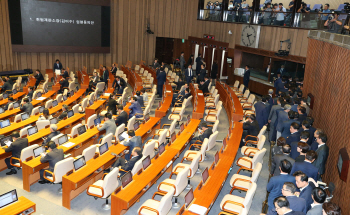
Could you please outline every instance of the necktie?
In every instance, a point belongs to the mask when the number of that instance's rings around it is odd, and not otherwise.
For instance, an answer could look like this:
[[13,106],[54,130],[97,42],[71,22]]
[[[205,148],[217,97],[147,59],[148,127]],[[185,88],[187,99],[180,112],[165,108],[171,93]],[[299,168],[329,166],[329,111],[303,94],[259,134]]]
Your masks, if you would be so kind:
[[192,70],[190,69],[189,77],[190,76],[191,78],[192,74]]

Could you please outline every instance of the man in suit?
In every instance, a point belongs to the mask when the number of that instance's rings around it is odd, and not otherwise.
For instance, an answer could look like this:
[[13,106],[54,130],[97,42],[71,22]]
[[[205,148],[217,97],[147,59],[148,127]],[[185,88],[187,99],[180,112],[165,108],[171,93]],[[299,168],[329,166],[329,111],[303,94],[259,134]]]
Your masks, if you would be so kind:
[[301,125],[302,123],[306,118],[308,116],[306,115],[306,111],[305,107],[304,107],[300,105],[298,107],[298,113],[299,115],[298,120],[300,123]]
[[262,100],[254,104],[255,111],[257,122],[258,120],[259,129],[260,129],[267,123],[266,120],[267,117],[265,116],[267,115],[266,110],[266,97],[264,96],[262,96]]
[[37,88],[40,83],[40,82],[44,80],[44,78],[39,69],[36,70],[36,75],[34,76],[36,79],[35,88]]
[[[256,117],[254,114],[250,114],[252,115],[249,115],[245,122],[243,124],[243,130],[245,130],[243,136],[242,134],[242,139],[240,144],[240,148],[241,147],[245,145],[245,140],[246,136],[250,135],[251,136],[258,136],[260,130],[259,127],[258,120],[257,122]],[[248,137],[247,140],[256,140],[256,138],[252,138]]]
[[280,170],[278,167],[279,163],[283,160],[288,160],[291,164],[292,166],[295,162],[294,159],[291,158],[290,155],[291,148],[290,145],[286,144],[287,145],[282,146],[282,150],[283,154],[278,154],[274,156],[272,162],[271,161],[270,175],[277,176],[281,175],[280,174]]
[[276,139],[277,139],[281,136],[283,125],[284,122],[288,120],[288,112],[290,111],[291,107],[289,104],[285,104],[287,105],[284,105],[284,111],[280,111],[278,114],[277,119],[277,127],[276,125],[277,134]]
[[193,74],[192,65],[188,65],[188,67],[185,71],[185,75],[186,81],[187,84],[191,83],[193,76]]
[[141,95],[141,92],[139,91],[137,91],[136,94],[137,101],[140,105],[141,107],[145,107],[144,103],[143,98]]
[[282,196],[282,189],[285,182],[291,182],[295,185],[295,177],[289,175],[290,172],[292,168],[292,165],[288,160],[284,159],[285,160],[281,160],[279,164],[278,163],[281,174],[280,175],[271,177],[267,185],[267,192],[269,192],[268,201],[268,210],[272,210],[276,207],[273,203],[274,199],[280,196]]
[[93,91],[93,87],[96,87],[97,84],[100,80],[98,74],[97,76],[97,72],[93,72],[93,76],[90,78],[89,85],[89,92]]
[[118,69],[116,66],[117,65],[113,63],[112,65],[111,72],[114,76],[115,75]]
[[136,147],[132,150],[131,155],[131,157],[127,163],[125,158],[119,157],[116,161],[112,166],[113,168],[118,167],[126,171],[126,172],[122,171],[119,172],[121,176],[124,175],[127,171],[131,171],[136,163],[136,162],[142,158],[142,152],[140,147]]
[[160,99],[161,97],[162,99],[163,89],[163,85],[165,84],[166,80],[166,73],[164,72],[164,68],[160,68],[160,72],[157,76],[157,91]]
[[69,74],[68,71],[63,68],[61,71],[61,76],[66,79],[69,78]]
[[32,99],[34,91],[34,87],[28,87],[28,92],[27,97]]
[[316,151],[317,155],[317,159],[313,162],[313,164],[317,169],[318,167],[319,179],[321,178],[319,177],[325,173],[325,167],[328,157],[329,153],[329,149],[327,145],[326,144],[327,140],[327,136],[325,133],[318,135],[317,141],[318,145],[318,149]]
[[325,191],[322,189],[317,187],[313,189],[312,194],[313,203],[311,204],[311,208],[307,213],[306,215],[320,215],[323,213],[322,210],[322,205],[325,201],[327,196]]
[[274,204],[276,211],[278,215],[305,215],[305,212],[295,211],[290,208],[290,204],[286,197],[284,197],[280,196],[274,200]]
[[272,106],[271,107],[274,105],[273,94],[273,89],[269,89],[268,92],[268,97],[269,95],[268,99],[268,103]]
[[24,112],[28,113],[30,115],[32,114],[33,106],[29,101],[29,99],[28,98],[24,98],[22,102],[21,101],[20,110],[22,110]]
[[311,195],[313,188],[311,184],[309,184],[307,175],[301,171],[298,171],[293,174],[295,177],[296,184],[300,191],[295,194],[300,196],[298,197],[305,199],[306,203],[307,211],[311,208],[311,205],[313,202]]
[[[205,123],[201,123],[200,126],[200,128],[198,130],[198,136],[191,139],[193,140],[190,141],[190,145],[195,143],[197,141],[201,141],[196,143],[201,144],[202,144],[205,138],[208,138],[209,140],[210,135],[213,133],[211,128]],[[190,149],[190,150],[194,150],[195,148],[193,145]]]
[[301,102],[301,106],[305,107],[305,111],[306,115],[309,115],[310,109],[308,105],[307,104],[307,98],[303,97],[302,97],[300,101]]
[[[300,140],[291,142],[290,144],[291,146],[291,152],[290,156],[294,159],[295,159],[300,155],[299,150],[301,149],[298,149],[299,143],[300,142],[307,143],[307,141],[309,138],[309,133],[304,131],[300,133]],[[307,152],[309,149],[309,147],[307,147]]]
[[120,76],[116,76],[116,77],[112,85],[112,89],[113,87],[116,91],[117,89],[117,94],[122,94],[124,89],[127,85],[126,81],[122,78]]
[[275,95],[279,95],[278,94],[280,90],[280,85],[282,82],[281,76],[278,72],[277,77],[277,78],[274,82],[274,86],[276,90],[275,93]]
[[140,118],[143,116],[141,115],[136,115],[138,114],[142,114],[143,112],[143,111],[140,105],[137,101],[137,98],[136,97],[132,97],[130,101],[131,105],[129,107],[130,110],[129,115],[129,119],[133,117],[134,116],[136,116],[136,118]]
[[295,118],[296,112],[292,111],[289,111],[288,114],[288,120],[284,121],[282,124],[281,136],[285,138],[286,138],[291,135],[290,131],[290,127],[293,122],[295,122],[299,123],[299,122],[295,120]]
[[298,106],[300,103],[300,99],[299,98],[295,98],[293,101],[294,105],[293,103],[291,110],[295,111],[293,112],[298,112]]
[[153,65],[152,63],[152,68],[155,69],[159,68],[160,66],[159,62],[158,64],[158,59],[155,59]]
[[316,182],[318,179],[318,169],[314,166],[312,164],[315,160],[317,157],[317,153],[311,150],[312,151],[308,151],[305,156],[305,160],[301,162],[295,162],[292,169],[290,174],[293,175],[295,172],[300,171],[301,171],[306,174],[309,178],[313,178]]
[[121,105],[117,105],[118,116],[114,117],[116,125],[118,126],[122,124],[125,124],[123,125],[127,126],[128,118],[128,114],[123,110],[123,106]]
[[50,142],[52,138],[62,133],[59,132],[61,131],[57,131],[57,125],[55,124],[51,124],[50,127],[50,131],[51,133],[47,136],[45,137],[43,142],[42,145],[47,147],[49,142]]
[[[28,139],[26,138],[20,138],[20,135],[18,131],[14,131],[11,135],[13,141],[11,144],[11,145],[4,149],[6,153],[12,152],[12,156],[4,159],[8,169],[10,169],[10,172],[7,172],[6,175],[18,174],[14,167],[10,163],[11,157],[17,158],[19,159],[21,155],[21,151],[25,148],[28,147]],[[14,159],[13,158],[13,163],[18,163],[18,161]]]
[[291,135],[286,138],[286,143],[290,145],[293,143],[291,142],[295,142],[300,140],[300,133],[298,132],[299,130],[299,124],[297,122],[293,122],[290,127],[290,131]]
[[196,74],[198,75],[201,68],[202,63],[203,64],[200,52],[198,55],[198,56],[195,61],[196,63]]
[[105,114],[104,123],[97,126],[96,126],[99,131],[101,131],[106,130],[105,135],[100,135],[98,139],[98,143],[100,142],[100,138],[101,139],[105,136],[109,134],[113,134],[114,135],[116,131],[116,125],[114,121],[113,119],[112,121],[112,114],[108,113]]
[[3,82],[4,82],[3,86],[0,88],[2,88],[2,92],[5,93],[5,92],[10,93],[12,93],[12,86],[9,81],[8,81],[4,78],[3,77]]
[[68,79],[67,79],[63,77],[62,77],[59,83],[60,83],[61,87],[59,93],[63,93],[64,92],[64,88],[68,88],[69,86],[69,84]]
[[184,57],[184,52],[181,52],[180,59],[180,66],[182,73],[185,69],[185,67],[186,61]]
[[[51,141],[48,144],[49,148],[49,152],[47,153],[42,153],[41,156],[40,161],[41,163],[45,163],[47,162],[49,163],[49,167],[48,171],[53,172],[54,172],[54,168],[56,164],[57,163],[62,160],[64,159],[64,154],[63,149],[57,149],[56,146],[55,142]],[[40,179],[42,179],[38,182],[41,184],[49,183],[49,181],[45,180],[43,176],[45,171],[45,169],[41,169],[40,172]],[[53,176],[49,173],[45,173],[46,177],[49,176]]]
[[205,75],[206,77],[206,71],[204,63],[203,65],[202,63],[200,71],[196,71],[197,75],[197,83],[200,83],[200,81],[204,80]]
[[180,95],[175,99],[172,101],[172,106],[181,106],[183,101],[185,100],[183,99],[189,98],[192,94],[190,92],[189,88],[185,88],[184,93],[184,95]]
[[285,68],[284,67],[286,66],[282,65],[281,66],[277,71],[277,74],[280,74],[282,76],[280,77],[285,76],[287,75],[287,72]]
[[304,131],[309,133],[309,137],[310,137],[307,142],[311,147],[312,141],[314,138],[314,134],[315,130],[312,130],[310,129],[311,125],[309,121],[308,120],[304,120],[301,125],[302,125],[300,131]]
[[63,104],[62,107],[62,112],[58,118],[58,121],[60,121],[64,119],[66,116],[67,118],[67,114],[69,110],[69,106],[65,104]]
[[[128,141],[124,141],[123,144],[124,146],[129,147],[129,151],[131,151],[132,152],[135,147],[139,147],[141,150],[142,153],[142,141],[141,136],[135,136],[135,134],[134,130],[129,130],[127,133],[130,139]],[[130,153],[125,155],[125,158],[128,162],[130,159]]]
[[245,68],[245,70],[243,78],[243,83],[245,87],[243,92],[245,92],[245,91],[248,87],[249,82],[250,78],[250,72],[249,68],[250,69],[248,65],[246,65]]
[[53,71],[55,72],[56,69],[61,70],[62,70],[63,67],[59,60],[60,59],[56,59],[56,62],[53,66]]
[[207,94],[208,93],[209,93],[208,87],[209,83],[208,77],[206,76],[205,75],[205,79],[200,81],[200,86],[199,84],[198,89],[202,91],[203,95]]
[[276,139],[276,129],[274,125],[277,120],[277,110],[283,109],[282,108],[281,104],[283,100],[283,98],[278,98],[277,100],[277,104],[272,106],[271,110],[269,114],[268,121],[270,125],[269,138],[270,141],[275,141]]
[[102,78],[104,83],[105,81],[105,87],[109,87],[108,86],[109,72],[106,67],[107,66],[103,66],[103,75]]
[[312,150],[316,151],[318,148],[317,138],[318,138],[321,133],[325,133],[324,132],[322,129],[318,128],[317,128],[314,133],[314,138],[312,143],[311,146],[310,150]]

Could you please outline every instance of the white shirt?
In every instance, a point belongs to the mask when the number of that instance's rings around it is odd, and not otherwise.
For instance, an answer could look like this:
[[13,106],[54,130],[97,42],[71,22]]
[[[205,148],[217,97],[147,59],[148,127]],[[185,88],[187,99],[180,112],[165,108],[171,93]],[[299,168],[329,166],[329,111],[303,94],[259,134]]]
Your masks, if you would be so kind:
[[284,214],[284,215],[289,213],[293,211],[291,210],[285,213]]
[[312,163],[310,161],[306,160],[303,161],[305,162]]
[[310,186],[308,185],[303,188],[300,188],[300,194],[306,187]]
[[318,148],[326,144],[324,143],[321,144],[320,145],[319,143]]
[[189,77],[193,76],[192,75],[192,69],[189,69]]
[[315,202],[311,204],[311,206],[312,208],[318,205],[322,205],[323,204],[315,203]]

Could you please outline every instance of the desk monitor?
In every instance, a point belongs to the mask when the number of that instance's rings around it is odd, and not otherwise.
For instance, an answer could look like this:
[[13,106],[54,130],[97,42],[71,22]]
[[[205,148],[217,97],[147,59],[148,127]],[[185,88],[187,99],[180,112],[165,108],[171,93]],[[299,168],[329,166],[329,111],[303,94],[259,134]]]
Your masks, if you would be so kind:
[[158,148],[159,152],[159,157],[165,150],[165,146],[163,142],[162,144],[160,144]]
[[39,113],[43,113],[43,111],[45,108],[41,106],[40,108],[39,106]]
[[45,152],[45,148],[42,146],[38,146],[37,148],[33,149],[33,151],[35,158],[39,156],[40,156],[41,153]]
[[8,137],[3,137],[5,138],[0,139],[0,142],[1,146],[9,146],[13,141],[13,140],[11,136],[6,136]]
[[37,93],[37,98],[40,98],[42,95],[42,93],[40,92]]
[[4,99],[8,98],[9,94],[8,93],[4,93],[3,95],[3,99]]
[[53,118],[49,120],[50,122],[50,124],[57,124],[58,123],[58,119],[57,118]]
[[74,91],[73,89],[70,93],[70,96],[73,96],[74,95]]
[[65,95],[63,95],[63,101],[66,101],[67,100],[67,96]]
[[96,127],[98,125],[101,124],[101,121],[99,117],[95,119],[94,118],[94,123]]
[[134,131],[136,131],[139,127],[139,122],[137,120],[134,124]]
[[181,133],[184,129],[184,123],[181,123],[180,127],[180,131]]
[[0,108],[0,114],[5,112],[4,111],[4,110],[1,106]]
[[57,100],[53,100],[52,102],[52,106],[55,107],[58,105],[58,101]]
[[222,151],[224,151],[227,143],[226,140],[226,138],[223,139],[223,144]]
[[189,123],[191,119],[191,116],[189,114],[187,117],[187,123]]
[[145,122],[147,122],[150,118],[149,113],[144,116]]
[[25,113],[21,114],[21,117],[22,121],[23,121],[29,118],[29,114],[28,113]]
[[108,143],[106,142],[100,146],[99,149],[100,155],[102,155],[106,152],[108,151]]
[[37,126],[32,126],[34,127],[31,127],[27,129],[28,133],[28,136],[30,136],[36,133],[38,133],[38,131]]
[[128,135],[126,133],[127,132],[121,132],[118,136],[118,138],[120,142],[124,140],[125,138],[124,139],[124,134],[126,134],[127,137]]
[[193,192],[193,188],[191,188],[187,194],[185,196],[185,208],[186,208],[190,205],[194,198]]
[[150,155],[149,155],[144,159],[142,161],[143,169],[145,170],[151,163]]
[[76,85],[76,91],[80,90],[79,89],[78,85],[77,87]]
[[203,170],[202,175],[202,182],[204,185],[207,180],[209,176],[208,167],[207,167]]
[[132,180],[132,175],[131,171],[128,171],[128,172],[124,174],[121,178],[122,186],[123,188],[127,186]]
[[67,142],[68,142],[68,138],[67,134],[63,135],[62,136],[58,138],[58,144],[61,145]]
[[215,165],[217,165],[217,164],[219,160],[219,154],[217,151],[214,158]]
[[85,158],[85,156],[83,156],[73,162],[74,167],[75,171],[79,170],[81,168],[86,165]]
[[174,142],[176,139],[176,135],[175,131],[174,131],[171,136],[171,143],[175,143]]
[[17,90],[15,88],[12,92],[14,93],[12,94],[16,94],[17,92]]
[[11,124],[9,119],[5,119],[7,120],[4,120],[0,122],[1,128],[4,128],[10,126]]
[[93,101],[91,100],[89,100],[89,104],[92,105],[93,103]]
[[68,111],[67,116],[69,118],[73,116],[74,115],[74,111],[73,110],[69,110],[71,111]]
[[19,107],[19,103],[18,102],[14,102],[13,104],[13,108],[18,108]]
[[1,208],[8,205],[18,201],[18,197],[17,194],[16,189],[13,190],[8,192],[4,194],[0,195],[0,208]]
[[162,102],[160,100],[158,104],[158,110],[161,106]]
[[79,135],[81,135],[86,132],[86,128],[85,125],[81,125],[80,128],[79,126],[77,130]]

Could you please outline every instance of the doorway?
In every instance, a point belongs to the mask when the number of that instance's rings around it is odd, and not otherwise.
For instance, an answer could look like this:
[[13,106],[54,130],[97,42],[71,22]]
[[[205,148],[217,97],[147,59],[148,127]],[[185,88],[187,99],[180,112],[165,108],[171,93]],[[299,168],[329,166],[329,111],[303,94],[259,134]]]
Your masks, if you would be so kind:
[[173,54],[174,40],[173,38],[157,37],[156,40],[156,44],[155,57],[158,59],[159,63],[164,62],[168,64],[172,64],[173,62]]

